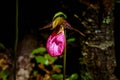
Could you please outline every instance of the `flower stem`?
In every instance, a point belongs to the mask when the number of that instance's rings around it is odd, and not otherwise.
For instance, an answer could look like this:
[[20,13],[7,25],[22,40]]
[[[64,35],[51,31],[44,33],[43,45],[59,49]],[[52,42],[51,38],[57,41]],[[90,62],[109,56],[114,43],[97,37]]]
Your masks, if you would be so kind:
[[16,61],[17,53],[17,49],[18,37],[18,0],[16,0],[16,33],[15,37],[16,37],[15,41],[14,50],[14,63],[13,76],[13,80],[16,80]]
[[[64,60],[63,67],[63,80],[67,79],[66,78],[66,44],[65,46],[64,53],[63,62]],[[66,29],[64,34],[65,34],[66,37]]]

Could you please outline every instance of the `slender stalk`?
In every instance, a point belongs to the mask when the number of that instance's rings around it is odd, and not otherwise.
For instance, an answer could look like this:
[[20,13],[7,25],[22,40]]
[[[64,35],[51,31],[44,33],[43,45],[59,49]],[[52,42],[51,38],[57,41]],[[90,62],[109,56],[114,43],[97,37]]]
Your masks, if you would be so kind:
[[[67,79],[66,78],[66,47],[65,45],[64,53],[63,62],[64,60],[63,65],[63,80]],[[64,34],[65,34],[66,37],[66,29]]]
[[15,47],[15,53],[17,49],[18,39],[18,0],[16,0],[16,36],[15,45],[14,49]]
[[14,72],[13,77],[14,75],[13,80],[16,80],[16,59],[17,55],[16,57],[17,53],[17,49],[18,37],[18,0],[16,0],[16,33],[15,37],[16,37],[15,41],[14,50],[14,70],[13,74]]

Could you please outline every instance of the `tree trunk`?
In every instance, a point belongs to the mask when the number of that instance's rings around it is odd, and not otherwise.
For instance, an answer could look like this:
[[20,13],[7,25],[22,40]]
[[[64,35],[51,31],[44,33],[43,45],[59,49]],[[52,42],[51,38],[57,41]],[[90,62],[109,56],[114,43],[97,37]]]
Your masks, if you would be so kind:
[[31,75],[30,77],[30,75],[33,69],[34,65],[35,64],[31,62],[32,57],[33,58],[31,54],[32,50],[36,48],[37,46],[37,40],[35,39],[36,38],[31,35],[26,35],[28,36],[25,36],[18,46],[18,48],[17,53],[18,51],[17,55],[18,53],[17,57],[18,55],[16,66],[17,66],[16,73],[16,80],[30,80]]
[[86,29],[87,40],[85,40],[85,44],[87,45],[83,45],[82,52],[83,57],[80,60],[82,68],[81,71],[81,76],[82,80],[117,80],[116,76],[113,73],[116,66],[115,53],[115,51],[114,46],[115,48],[114,41],[114,17],[113,13],[114,7],[114,0],[100,0],[95,2],[91,2],[84,0],[86,1],[81,1],[82,4],[86,6],[87,6],[87,8],[84,14],[85,19],[83,19],[81,23],[86,27],[87,31]]

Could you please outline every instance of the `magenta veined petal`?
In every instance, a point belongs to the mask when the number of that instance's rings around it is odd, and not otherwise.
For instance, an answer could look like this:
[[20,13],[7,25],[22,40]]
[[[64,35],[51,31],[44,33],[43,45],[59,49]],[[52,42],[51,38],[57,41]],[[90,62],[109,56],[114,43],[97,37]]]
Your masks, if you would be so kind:
[[48,52],[51,56],[55,57],[59,56],[63,53],[66,43],[66,39],[64,33],[64,31],[62,31],[58,34],[54,31],[48,38],[46,46]]

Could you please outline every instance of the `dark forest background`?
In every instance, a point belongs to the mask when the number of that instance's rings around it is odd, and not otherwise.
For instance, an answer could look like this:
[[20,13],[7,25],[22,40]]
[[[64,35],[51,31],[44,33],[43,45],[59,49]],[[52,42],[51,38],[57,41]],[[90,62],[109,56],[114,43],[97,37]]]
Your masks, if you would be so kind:
[[[75,13],[77,14],[79,7],[78,8],[79,4],[74,0],[65,0],[64,2],[64,4],[62,0],[61,1],[61,2],[58,0],[25,0],[19,0],[19,40],[23,40],[21,39],[26,35],[31,33],[36,34],[37,34],[38,30],[39,27],[43,25],[48,23],[51,19],[54,13],[59,12],[57,11],[62,11],[66,13],[67,14],[69,19],[74,19],[73,16],[74,12]],[[16,15],[15,17],[16,9],[15,0],[6,0],[2,2],[1,3],[1,9],[0,13],[1,13],[0,17],[1,21],[0,30],[0,42],[4,44],[6,48],[11,49],[15,48],[14,47],[15,41],[15,25]],[[114,28],[115,32],[114,36],[115,38],[115,51],[117,66],[115,69],[115,75],[118,77],[120,77],[120,3],[117,3],[115,2],[114,16],[115,18]],[[65,9],[62,8],[62,4],[63,4],[67,5]],[[35,22],[32,22],[33,21]]]

